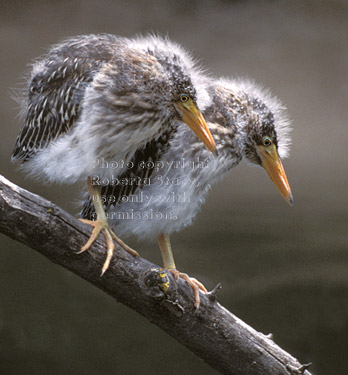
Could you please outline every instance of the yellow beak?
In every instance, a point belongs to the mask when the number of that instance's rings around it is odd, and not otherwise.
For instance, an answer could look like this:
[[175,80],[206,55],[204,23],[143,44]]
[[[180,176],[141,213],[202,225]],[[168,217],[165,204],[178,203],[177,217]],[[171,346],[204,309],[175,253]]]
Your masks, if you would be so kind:
[[281,161],[277,152],[276,148],[273,144],[272,146],[267,148],[259,145],[259,150],[261,155],[262,165],[268,174],[271,179],[278,189],[285,200],[291,205],[293,205],[293,198],[289,184]]
[[216,155],[216,147],[215,142],[212,136],[204,118],[202,114],[198,109],[191,99],[189,102],[183,103],[176,103],[177,110],[181,113],[183,121],[188,125],[191,129],[211,152]]

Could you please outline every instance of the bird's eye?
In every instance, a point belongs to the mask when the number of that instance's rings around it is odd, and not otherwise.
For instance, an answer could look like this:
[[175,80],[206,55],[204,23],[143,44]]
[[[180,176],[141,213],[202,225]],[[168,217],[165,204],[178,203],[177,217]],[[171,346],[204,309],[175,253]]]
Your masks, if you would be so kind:
[[263,145],[266,147],[268,147],[272,144],[272,140],[268,137],[264,137],[262,143],[263,141]]
[[180,100],[183,104],[184,103],[188,102],[190,98],[189,96],[185,94],[181,94],[180,96]]

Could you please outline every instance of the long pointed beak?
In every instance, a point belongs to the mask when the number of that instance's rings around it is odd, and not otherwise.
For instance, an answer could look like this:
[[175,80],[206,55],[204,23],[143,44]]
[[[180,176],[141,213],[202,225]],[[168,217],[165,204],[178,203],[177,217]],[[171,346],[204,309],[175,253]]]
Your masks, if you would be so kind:
[[216,147],[214,139],[212,136],[210,131],[202,114],[198,109],[194,103],[188,104],[177,103],[177,107],[181,114],[183,120],[191,129],[211,152],[216,155]]
[[293,198],[291,191],[284,169],[280,158],[275,147],[269,150],[264,148],[259,147],[259,150],[261,154],[262,164],[263,168],[265,169],[271,179],[278,189],[283,198],[291,205],[294,203]]

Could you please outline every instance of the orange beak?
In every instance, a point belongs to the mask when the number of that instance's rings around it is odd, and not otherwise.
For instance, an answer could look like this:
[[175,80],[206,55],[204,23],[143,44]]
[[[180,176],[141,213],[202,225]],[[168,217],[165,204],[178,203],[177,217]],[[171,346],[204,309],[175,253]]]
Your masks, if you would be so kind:
[[278,189],[283,198],[291,205],[294,203],[292,194],[282,163],[275,146],[267,147],[269,148],[259,146],[259,150],[261,155],[262,165],[268,174],[271,179]]
[[210,151],[214,154],[216,154],[216,147],[215,142],[212,136],[204,118],[202,114],[192,101],[185,103],[176,103],[176,107],[181,114],[183,120],[191,129],[204,144],[208,149]]

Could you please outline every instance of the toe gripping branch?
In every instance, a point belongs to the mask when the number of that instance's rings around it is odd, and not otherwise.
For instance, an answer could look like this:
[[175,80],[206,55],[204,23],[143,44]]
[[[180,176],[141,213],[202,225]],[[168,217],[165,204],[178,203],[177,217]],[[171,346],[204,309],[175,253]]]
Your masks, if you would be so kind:
[[[221,284],[219,284],[210,292],[207,291],[203,285],[195,279],[191,278],[185,274],[183,274],[176,270],[169,270],[159,267],[152,267],[143,272],[141,279],[141,286],[145,293],[152,298],[159,300],[168,302],[172,305],[179,307],[180,313],[184,313],[183,301],[179,302],[181,299],[178,294],[178,279],[181,278],[187,283],[189,288],[193,291],[194,297],[194,303],[195,311],[198,311],[201,302],[200,291],[207,297],[210,302],[215,303],[217,300],[217,293],[221,288]],[[174,278],[169,277],[169,274],[172,274]],[[191,287],[193,283],[194,287]]]

